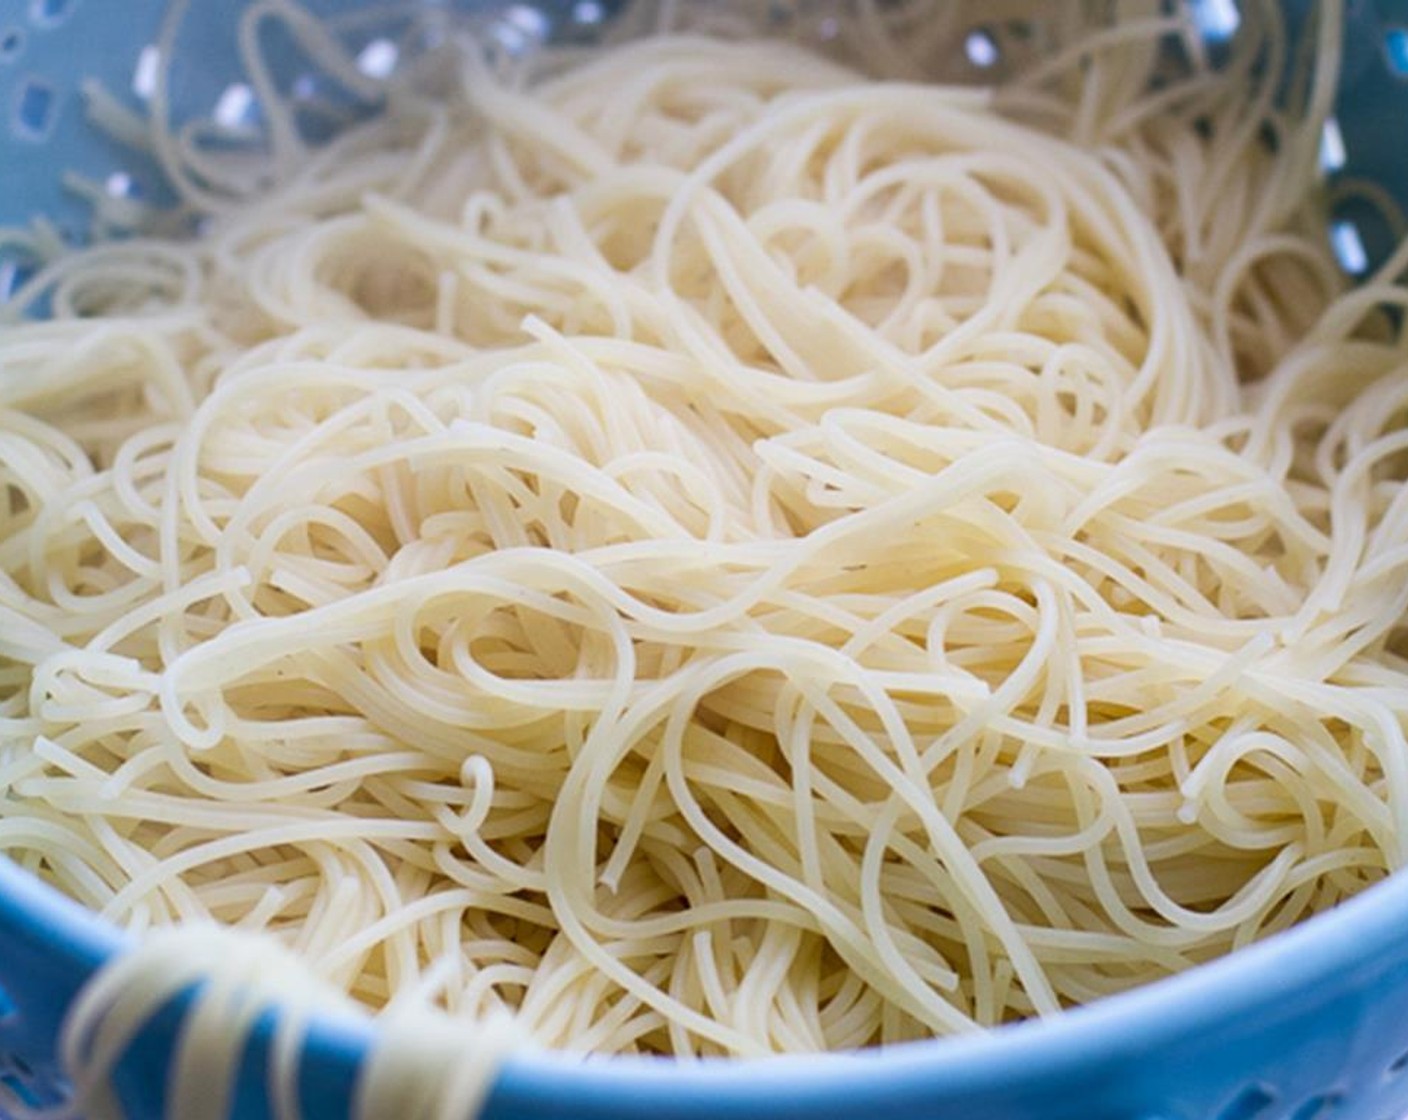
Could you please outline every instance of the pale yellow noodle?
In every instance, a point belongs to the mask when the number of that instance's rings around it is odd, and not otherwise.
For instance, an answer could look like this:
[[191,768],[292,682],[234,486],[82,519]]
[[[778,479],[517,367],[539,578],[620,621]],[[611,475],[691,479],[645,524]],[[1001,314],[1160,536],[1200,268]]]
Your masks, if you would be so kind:
[[[596,1053],[758,1054],[884,1044],[1047,1015],[1202,963],[1311,915],[1401,866],[1408,821],[1404,343],[1380,308],[1402,303],[1401,254],[1349,294],[1328,251],[1312,161],[1336,79],[1338,5],[1324,3],[1310,49],[1289,45],[1276,4],[1252,3],[1227,61],[1213,67],[1181,15],[1129,3],[1111,27],[1077,4],[1026,28],[989,6],[835,4],[829,26],[786,24],[798,44],[753,38],[760,5],[628,15],[667,34],[518,67],[462,42],[430,55],[388,89],[359,73],[337,30],[273,0],[246,16],[241,51],[271,120],[263,164],[203,146],[200,129],[173,130],[162,86],[149,143],[204,230],[195,241],[127,240],[51,260],[14,299],[0,344],[0,849],[115,921],[148,938],[87,992],[68,1036],[83,1106],[110,1114],[105,1062],[156,1006],[197,976],[214,976],[189,1017],[177,1096],[218,1112],[232,1059],[220,1050],[282,994],[259,983],[271,945],[291,950],[307,988],[278,1042],[274,1091],[288,1114],[304,1017],[345,997],[388,1018],[359,1101],[368,1114],[468,1115],[506,1047],[532,1043]],[[303,138],[259,51],[259,22],[279,20],[324,71],[381,114],[318,149]],[[994,34],[1002,85],[975,88],[957,45],[976,22]],[[426,1026],[427,1002],[477,1026]]]

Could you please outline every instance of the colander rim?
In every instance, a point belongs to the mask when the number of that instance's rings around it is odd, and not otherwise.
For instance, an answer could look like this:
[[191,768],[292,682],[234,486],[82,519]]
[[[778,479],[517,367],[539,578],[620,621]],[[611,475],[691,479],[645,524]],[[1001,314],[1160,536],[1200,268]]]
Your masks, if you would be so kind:
[[[1235,1017],[1267,1014],[1302,1003],[1297,996],[1365,969],[1403,938],[1408,927],[1408,873],[1395,873],[1325,912],[1218,959],[1047,1019],[1030,1020],[968,1035],[897,1044],[880,1050],[686,1062],[648,1056],[616,1056],[588,1059],[558,1051],[528,1050],[511,1055],[498,1075],[492,1100],[583,1108],[595,1102],[630,1100],[630,1115],[678,1114],[680,1100],[699,1094],[716,1110],[784,1098],[799,1107],[906,1099],[941,1083],[946,1093],[972,1091],[999,1083],[1010,1089],[1015,1079],[1037,1084],[1071,1068],[1087,1071],[1095,1063],[1115,1065]],[[134,943],[132,937],[4,857],[0,857],[0,926],[40,940],[81,983],[105,962]],[[314,1021],[305,1062],[326,1063],[353,1077],[376,1034],[369,1018],[321,1016]]]

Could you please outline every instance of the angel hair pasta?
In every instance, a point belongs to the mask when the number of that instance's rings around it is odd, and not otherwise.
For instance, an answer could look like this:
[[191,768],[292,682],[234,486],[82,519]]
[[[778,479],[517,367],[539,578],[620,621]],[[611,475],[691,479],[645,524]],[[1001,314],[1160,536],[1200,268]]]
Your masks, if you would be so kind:
[[[1182,13],[1129,2],[1109,24],[1075,4],[1028,23],[981,5],[1010,65],[992,83],[957,51],[974,5],[837,3],[825,31],[789,24],[762,38],[747,3],[624,17],[615,43],[514,62],[454,35],[388,84],[360,73],[337,30],[280,1],[251,6],[243,42],[267,123],[257,154],[213,148],[155,98],[148,131],[97,90],[93,111],[149,144],[201,231],[189,239],[134,236],[55,256],[11,303],[0,359],[0,850],[135,934],[164,927],[155,952],[221,971],[211,938],[258,934],[327,990],[375,1010],[412,991],[471,1022],[504,1021],[533,1044],[585,1052],[746,1056],[891,1044],[1046,1015],[1198,965],[1330,907],[1403,865],[1408,801],[1406,613],[1408,396],[1397,257],[1351,291],[1330,254],[1315,155],[1335,86],[1340,11],[1327,2],[1307,46],[1287,38],[1275,4],[1250,3],[1228,57],[1211,61]],[[315,147],[258,54],[260,21],[280,21],[334,81],[381,112]],[[134,989],[157,1001],[172,989],[132,982],[84,1005],[82,1037]]]

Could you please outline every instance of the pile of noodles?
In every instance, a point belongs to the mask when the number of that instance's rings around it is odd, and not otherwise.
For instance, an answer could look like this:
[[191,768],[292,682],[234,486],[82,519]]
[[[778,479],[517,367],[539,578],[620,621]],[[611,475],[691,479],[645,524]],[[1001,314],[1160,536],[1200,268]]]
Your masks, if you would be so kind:
[[[413,997],[536,1044],[588,1052],[743,1056],[891,1044],[1052,1013],[1198,965],[1332,906],[1403,864],[1408,820],[1408,672],[1402,629],[1408,601],[1408,353],[1386,305],[1403,305],[1397,260],[1350,292],[1330,254],[1315,156],[1334,90],[1341,12],[1330,2],[1297,47],[1272,3],[1249,3],[1227,57],[1211,60],[1183,15],[1131,2],[1106,24],[1081,5],[846,4],[771,26],[745,3],[625,17],[612,46],[518,59],[451,36],[388,86],[361,73],[337,29],[275,0],[250,6],[243,48],[266,123],[255,153],[172,124],[163,84],[146,133],[96,90],[94,111],[151,148],[202,231],[193,239],[128,238],[55,258],[13,299],[0,340],[0,851],[137,935],[168,925],[88,992],[70,1050],[101,1065],[144,1013],[196,976],[247,1026],[260,1005],[239,983],[279,975],[373,1008]],[[347,104],[382,110],[319,148],[262,60],[260,26],[281,23]],[[991,74],[962,57],[978,9],[1001,61]],[[493,1062],[453,1089],[476,1100]],[[677,33],[631,38],[663,17]]]

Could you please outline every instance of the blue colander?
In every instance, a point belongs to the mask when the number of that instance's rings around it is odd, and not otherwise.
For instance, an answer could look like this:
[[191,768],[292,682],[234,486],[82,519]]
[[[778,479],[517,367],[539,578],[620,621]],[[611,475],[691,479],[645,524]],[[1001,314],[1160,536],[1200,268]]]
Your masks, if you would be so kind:
[[[954,1040],[908,1044],[875,1053],[683,1064],[642,1058],[587,1061],[549,1054],[517,1056],[502,1069],[486,1108],[488,1120],[853,1120],[861,1117],[1008,1120],[1399,1120],[1408,1114],[1408,874],[1399,874],[1335,910],[1223,960],[1061,1017]],[[162,190],[155,170],[87,125],[78,99],[79,82],[92,77],[135,107],[151,86],[154,32],[165,0],[0,0],[0,227],[45,214],[66,238],[83,237],[87,211],[60,182],[72,170],[112,197],[155,200]],[[127,945],[122,934],[0,857],[0,1085],[29,1105],[55,1103],[65,1092],[55,1048],[64,1013],[86,978]],[[1329,170],[1373,179],[1408,204],[1408,2],[1350,3],[1344,85],[1322,155]],[[244,0],[194,0],[171,76],[177,107],[238,118],[254,112],[231,51],[231,28]],[[300,1103],[310,1120],[347,1117],[356,1077],[374,1035],[370,1022],[341,1020],[314,1024],[300,1073]],[[120,1092],[134,1118],[162,1115],[166,1070],[181,1018],[178,1005],[151,1022],[120,1069]],[[599,0],[475,9],[490,34],[501,15],[509,31],[588,32],[610,9]],[[262,1023],[246,1053],[234,1112],[242,1120],[271,1116],[267,1082],[272,1022]],[[1372,225],[1348,208],[1334,216],[1331,237],[1347,271],[1364,271],[1379,250]],[[1238,19],[1234,0],[1197,0],[1196,9],[1211,37],[1228,33]],[[0,245],[0,301],[34,264]],[[366,62],[376,68],[389,60],[370,20],[360,25]],[[354,5],[324,0],[314,10],[342,12]]]

